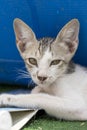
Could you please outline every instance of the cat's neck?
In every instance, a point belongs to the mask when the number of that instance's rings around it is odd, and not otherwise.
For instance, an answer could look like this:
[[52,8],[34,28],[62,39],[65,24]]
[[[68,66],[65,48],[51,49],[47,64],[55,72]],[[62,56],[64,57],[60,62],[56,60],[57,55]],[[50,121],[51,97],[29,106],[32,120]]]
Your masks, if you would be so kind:
[[72,61],[71,60],[67,66],[67,68],[64,74],[56,79],[53,83],[49,84],[40,84],[39,86],[43,89],[48,89],[52,87],[50,86],[55,86],[53,87],[57,86],[59,85],[57,84],[67,77],[71,76],[69,77],[73,76],[71,75],[73,74],[78,70],[75,68],[79,68],[79,65],[76,64]]
[[64,74],[71,74],[75,72],[75,69],[77,65],[72,61],[70,61],[67,67],[66,73]]
[[68,65],[66,73],[60,77],[59,77],[51,84],[47,86],[42,87],[43,92],[45,92],[52,95],[57,95],[55,94],[59,95],[60,91],[62,88],[62,87],[66,86],[64,85],[68,83],[66,82],[71,83],[73,78],[74,81],[76,77],[78,78],[79,77],[79,73],[83,72],[83,68],[78,65],[73,63],[74,62],[70,62],[70,64]]

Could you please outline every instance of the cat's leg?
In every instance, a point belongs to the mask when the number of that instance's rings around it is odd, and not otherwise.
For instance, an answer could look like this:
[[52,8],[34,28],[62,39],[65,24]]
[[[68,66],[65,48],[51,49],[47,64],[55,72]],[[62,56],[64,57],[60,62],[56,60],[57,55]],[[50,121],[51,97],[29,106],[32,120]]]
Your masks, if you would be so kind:
[[37,86],[30,92],[33,94],[37,93],[41,93],[43,91],[41,87]]
[[46,93],[43,88],[44,87],[37,86],[30,92],[33,94],[42,93]]
[[71,120],[87,120],[87,108],[85,104],[81,99],[81,101],[76,99],[76,100],[65,98],[60,98],[58,97],[45,94],[37,94],[21,95],[8,95],[4,94],[0,96],[0,105],[2,106],[6,105],[4,106],[16,106],[20,107],[33,108],[44,109],[48,114],[57,118],[59,118]]

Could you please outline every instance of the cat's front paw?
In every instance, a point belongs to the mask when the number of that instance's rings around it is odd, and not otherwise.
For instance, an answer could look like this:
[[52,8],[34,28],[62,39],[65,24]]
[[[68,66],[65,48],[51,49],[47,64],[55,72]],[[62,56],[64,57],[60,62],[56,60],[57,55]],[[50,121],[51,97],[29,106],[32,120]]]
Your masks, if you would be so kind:
[[9,94],[1,94],[0,97],[0,107],[5,106],[7,106],[9,103],[11,99]]

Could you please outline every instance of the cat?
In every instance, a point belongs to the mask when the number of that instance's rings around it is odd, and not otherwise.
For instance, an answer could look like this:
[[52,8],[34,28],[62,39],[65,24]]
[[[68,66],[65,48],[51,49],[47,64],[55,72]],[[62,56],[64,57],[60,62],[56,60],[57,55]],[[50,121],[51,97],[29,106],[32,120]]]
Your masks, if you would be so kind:
[[29,108],[42,109],[44,109],[48,115],[52,116],[59,119],[72,120],[78,120],[80,121],[87,120],[87,69],[79,65],[72,62],[72,57],[74,56],[79,44],[79,32],[80,24],[78,20],[79,19],[73,19],[66,24],[60,31],[55,39],[47,37],[37,40],[35,34],[29,26],[25,24],[22,20],[21,20],[17,18],[14,21],[14,29],[16,40],[16,44],[19,51],[25,63],[27,69],[30,74],[32,79],[37,85],[32,91],[32,93],[23,95],[22,94],[18,95],[1,94],[0,97],[0,106],[13,106]]

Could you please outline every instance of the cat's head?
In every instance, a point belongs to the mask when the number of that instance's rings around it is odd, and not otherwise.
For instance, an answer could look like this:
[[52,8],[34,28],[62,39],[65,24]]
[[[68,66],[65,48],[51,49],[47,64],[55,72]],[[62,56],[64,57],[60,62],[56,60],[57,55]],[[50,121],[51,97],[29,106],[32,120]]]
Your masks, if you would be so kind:
[[42,86],[46,86],[51,84],[52,83],[57,79],[60,77],[61,77],[66,73],[69,63],[76,51],[78,46],[78,41],[79,27],[79,23],[77,19],[74,19],[72,20],[64,26],[55,39],[49,38],[43,38],[39,40],[37,40],[35,35],[31,28],[22,21],[19,19],[15,19],[14,22],[14,28],[16,39],[17,47],[21,55],[25,62],[27,69],[31,75],[32,78],[35,83]]

